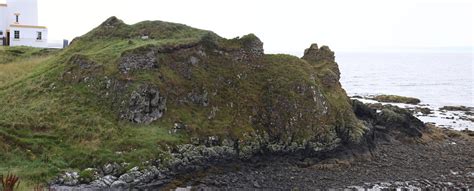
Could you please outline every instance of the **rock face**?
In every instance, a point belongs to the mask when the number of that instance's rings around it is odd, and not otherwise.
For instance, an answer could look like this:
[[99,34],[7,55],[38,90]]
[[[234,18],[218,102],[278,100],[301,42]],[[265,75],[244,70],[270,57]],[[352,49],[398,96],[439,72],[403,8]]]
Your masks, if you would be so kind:
[[160,93],[157,89],[150,87],[143,87],[131,93],[127,110],[126,110],[122,116],[122,118],[138,123],[149,123],[158,119],[162,117],[166,109],[166,100]]
[[158,64],[156,56],[156,50],[152,49],[146,49],[144,50],[140,50],[140,52],[128,52],[123,55],[122,56],[120,60],[119,66],[119,70],[124,73],[126,73],[130,71],[142,69],[143,70],[151,69],[159,67],[158,66]]
[[422,134],[422,131],[426,129],[425,124],[417,118],[411,114],[411,112],[405,109],[400,108],[396,106],[386,105],[382,106],[377,110],[369,107],[361,102],[357,100],[352,100],[353,106],[354,111],[357,117],[369,123],[375,127],[383,127],[383,129],[379,129],[379,131],[383,131],[396,137],[400,134],[400,136],[407,136],[421,138]]
[[311,44],[311,46],[307,49],[304,51],[304,55],[302,58],[302,59],[314,61],[324,61],[333,62],[335,61],[335,57],[334,52],[330,50],[328,46],[323,46],[320,48],[319,49],[317,44]]
[[264,55],[263,42],[257,37],[253,34],[250,34],[243,37],[242,38],[243,49],[244,51],[247,55],[247,57],[254,57],[252,58],[260,57]]
[[319,49],[317,44],[312,44],[309,48],[305,50],[304,55],[302,58],[303,59],[313,63],[317,63],[319,65],[328,65],[329,67],[325,69],[322,70],[320,74],[317,74],[319,78],[326,87],[333,87],[338,85],[339,84],[340,76],[340,72],[335,60],[334,52],[330,50],[328,46],[323,46]]

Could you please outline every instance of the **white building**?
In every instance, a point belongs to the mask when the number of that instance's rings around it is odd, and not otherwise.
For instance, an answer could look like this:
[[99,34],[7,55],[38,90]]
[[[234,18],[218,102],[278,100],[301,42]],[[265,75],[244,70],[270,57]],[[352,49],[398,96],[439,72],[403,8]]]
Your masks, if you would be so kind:
[[37,0],[7,0],[5,4],[0,4],[0,43],[5,46],[27,46],[47,48],[48,46],[48,29],[44,26],[38,26],[38,11]]

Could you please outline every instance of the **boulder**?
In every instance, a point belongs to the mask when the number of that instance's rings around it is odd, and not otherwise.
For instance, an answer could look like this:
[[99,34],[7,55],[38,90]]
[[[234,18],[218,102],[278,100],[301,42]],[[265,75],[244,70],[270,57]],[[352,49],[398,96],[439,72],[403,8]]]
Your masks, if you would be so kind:
[[128,185],[126,182],[119,180],[118,180],[114,182],[110,185],[110,188],[114,190],[118,190],[125,189],[129,187],[129,183]]

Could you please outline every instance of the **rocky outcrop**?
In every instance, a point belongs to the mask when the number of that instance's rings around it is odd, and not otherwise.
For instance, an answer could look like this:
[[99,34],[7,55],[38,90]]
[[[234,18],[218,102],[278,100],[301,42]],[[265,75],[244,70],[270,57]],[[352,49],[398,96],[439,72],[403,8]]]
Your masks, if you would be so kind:
[[317,44],[311,44],[311,46],[307,49],[304,51],[304,55],[302,58],[302,59],[311,61],[320,62],[322,61],[333,62],[335,61],[335,57],[334,52],[330,50],[328,46],[323,46],[320,48],[319,49]]
[[157,53],[157,51],[152,48],[146,47],[147,48],[139,49],[134,49],[134,51],[127,52],[123,54],[120,60],[119,67],[118,65],[119,69],[122,73],[126,73],[130,71],[137,70],[145,70],[149,69],[158,68]]
[[131,93],[130,99],[128,103],[128,107],[126,108],[121,117],[122,119],[126,119],[133,122],[140,123],[150,123],[162,117],[166,109],[166,98],[163,97],[158,89],[149,86],[145,86]]
[[353,109],[357,117],[371,124],[375,127],[380,131],[383,131],[396,137],[399,138],[398,136],[407,136],[421,138],[423,132],[426,128],[425,124],[417,118],[408,110],[397,107],[398,106],[386,105],[380,106],[379,109],[373,109],[368,106],[357,100],[352,100]]
[[260,57],[264,55],[264,52],[263,43],[258,37],[253,34],[249,34],[249,35],[244,36],[241,38],[243,46],[243,48],[248,57]]
[[317,76],[321,81],[324,86],[329,87],[333,87],[340,86],[339,84],[340,76],[340,72],[337,64],[335,60],[334,52],[330,50],[328,46],[323,46],[319,49],[317,44],[312,44],[309,48],[304,51],[304,56],[301,58],[320,67],[323,66],[327,66],[324,68],[320,68],[321,70]]

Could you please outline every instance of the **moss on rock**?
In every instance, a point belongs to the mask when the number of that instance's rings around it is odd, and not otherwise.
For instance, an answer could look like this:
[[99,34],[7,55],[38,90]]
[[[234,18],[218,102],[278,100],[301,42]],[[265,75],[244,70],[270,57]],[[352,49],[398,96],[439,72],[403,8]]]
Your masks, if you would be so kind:
[[414,104],[419,104],[421,101],[417,98],[408,97],[395,95],[378,95],[371,99],[373,99],[380,102],[388,102],[397,103]]

